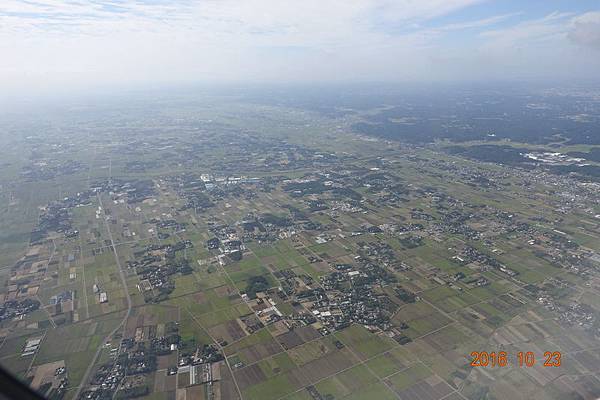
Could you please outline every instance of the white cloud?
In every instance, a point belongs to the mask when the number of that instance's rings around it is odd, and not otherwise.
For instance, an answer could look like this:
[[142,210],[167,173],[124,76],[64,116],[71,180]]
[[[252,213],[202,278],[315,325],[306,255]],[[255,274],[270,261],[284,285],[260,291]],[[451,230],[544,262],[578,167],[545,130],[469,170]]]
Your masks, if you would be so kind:
[[522,13],[511,13],[509,14],[499,15],[487,18],[477,20],[451,24],[446,25],[437,29],[443,31],[448,31],[468,29],[479,28],[487,27],[507,20],[513,17],[520,15]]
[[555,39],[557,35],[562,35],[566,33],[568,29],[568,18],[574,15],[571,13],[559,13],[555,12],[542,18],[529,20],[507,28],[487,31],[482,33],[481,36],[489,40],[489,45],[499,47],[509,47],[525,45],[529,45],[535,42],[547,42]]
[[392,21],[408,21],[412,20],[419,21],[430,19],[448,14],[455,11],[486,1],[487,0],[385,0],[381,1],[375,1],[375,6],[382,14],[384,19]]
[[[443,25],[435,24],[435,19],[484,2],[480,0],[207,0],[198,1],[172,0],[166,2],[64,0],[1,0],[0,5],[0,85],[93,84],[164,81],[247,80],[352,80],[465,79],[497,73],[488,66],[487,59],[493,59],[497,69],[505,65],[534,73],[540,68],[529,63],[538,53],[549,59],[553,56],[544,49],[553,48],[562,51],[574,43],[594,45],[596,17],[558,13],[508,26],[520,12],[463,20],[457,19]],[[446,44],[445,37],[466,33],[471,43],[465,44],[461,39]],[[514,49],[524,49],[532,54],[525,58]],[[483,28],[489,30],[478,35]]]
[[600,50],[600,12],[589,12],[574,18],[572,22],[572,28],[569,33],[569,37],[574,43]]

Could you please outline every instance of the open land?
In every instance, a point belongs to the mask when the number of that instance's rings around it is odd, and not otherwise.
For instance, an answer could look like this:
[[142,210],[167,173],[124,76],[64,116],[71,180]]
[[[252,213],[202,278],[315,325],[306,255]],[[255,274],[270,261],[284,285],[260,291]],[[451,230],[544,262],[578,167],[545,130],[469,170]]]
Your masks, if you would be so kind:
[[[427,142],[396,140],[381,134],[369,135],[363,124],[382,124],[397,115],[388,110],[325,113],[305,108],[207,96],[202,98],[157,100],[138,108],[126,104],[37,115],[22,124],[18,114],[4,120],[0,193],[1,266],[0,363],[50,399],[120,399],[140,397],[151,399],[327,400],[338,399],[591,399],[600,397],[600,188],[594,169],[576,170],[584,155],[594,168],[598,147],[576,134],[574,144],[559,136],[531,144],[517,135],[513,141],[462,137],[460,143],[448,143],[446,136]],[[508,366],[472,367],[473,351],[507,352]],[[517,353],[533,351],[538,362],[530,367],[518,365]],[[561,353],[561,366],[543,367],[546,351]]]

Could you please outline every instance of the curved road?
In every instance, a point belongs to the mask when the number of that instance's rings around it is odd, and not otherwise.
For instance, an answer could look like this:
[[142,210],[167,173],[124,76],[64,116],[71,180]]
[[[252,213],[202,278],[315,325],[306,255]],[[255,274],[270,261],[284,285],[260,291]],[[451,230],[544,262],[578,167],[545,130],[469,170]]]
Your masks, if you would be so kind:
[[96,352],[83,377],[73,399],[77,400],[86,384],[92,371],[94,366],[96,363],[104,345],[114,336],[116,332],[122,328],[125,324],[130,315],[132,308],[132,302],[129,294],[125,276],[118,256],[112,234],[106,218],[105,210],[103,206],[100,194],[97,194],[98,202],[102,210],[104,223],[108,234],[112,249],[126,296],[127,302],[127,311],[122,320],[104,339],[101,343]]

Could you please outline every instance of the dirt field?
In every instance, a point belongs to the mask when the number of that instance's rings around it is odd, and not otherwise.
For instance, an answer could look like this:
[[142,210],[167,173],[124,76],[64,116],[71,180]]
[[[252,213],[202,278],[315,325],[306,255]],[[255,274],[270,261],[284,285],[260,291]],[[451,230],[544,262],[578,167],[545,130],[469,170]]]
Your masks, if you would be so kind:
[[291,372],[299,379],[306,378],[308,382],[302,384],[306,385],[315,381],[316,381],[324,376],[328,376],[336,373],[344,369],[351,367],[354,363],[349,353],[345,349],[341,351],[336,351],[318,359],[310,362],[304,365],[299,369]]
[[257,364],[252,365],[236,371],[234,373],[239,386],[242,391],[248,387],[257,384],[267,379],[264,373]]
[[216,340],[223,339],[230,343],[238,340],[246,336],[246,334],[235,320],[233,320],[213,327],[209,329],[209,331],[213,337],[218,338]]
[[34,377],[30,386],[35,389],[39,389],[43,384],[50,381],[54,378],[54,374],[57,368],[64,367],[65,365],[64,360],[60,360],[62,361],[58,361],[37,366],[34,373]]
[[281,351],[281,347],[273,341],[265,343],[261,343],[245,348],[238,352],[240,355],[248,364],[256,362],[271,355],[275,354]]

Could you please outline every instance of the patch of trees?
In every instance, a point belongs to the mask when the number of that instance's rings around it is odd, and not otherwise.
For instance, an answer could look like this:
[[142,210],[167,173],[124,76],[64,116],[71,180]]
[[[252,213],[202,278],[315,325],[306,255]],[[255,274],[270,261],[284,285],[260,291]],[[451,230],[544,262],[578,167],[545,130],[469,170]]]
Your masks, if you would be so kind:
[[355,191],[351,189],[347,188],[333,188],[333,193],[337,196],[344,198],[350,198],[350,199],[358,201],[362,199],[362,195]]
[[202,209],[207,209],[214,206],[213,202],[206,194],[199,192],[196,191],[192,192],[188,192],[183,195],[187,200],[186,204],[182,208],[182,210],[193,208]]
[[207,362],[212,363],[220,361],[224,359],[224,357],[218,349],[214,346],[209,344],[205,344],[202,349],[202,357],[206,363]]
[[286,227],[291,225],[292,224],[290,220],[286,217],[281,217],[273,214],[267,213],[262,215],[261,215],[260,219],[261,223],[266,224],[271,224],[275,226],[282,227]]
[[451,154],[463,156],[485,162],[492,162],[500,164],[512,165],[523,164],[530,161],[532,161],[522,155],[525,150],[506,145],[476,145],[472,146],[450,146],[446,148],[446,151]]
[[309,219],[307,214],[303,211],[291,205],[289,205],[283,206],[288,209],[290,212],[292,219],[298,221],[305,221]]
[[328,209],[328,207],[324,202],[317,200],[308,200],[306,203],[310,211],[321,211],[327,209]]
[[414,236],[410,235],[412,236],[406,236],[399,240],[400,244],[404,247],[408,249],[412,249],[420,246],[423,245],[423,239],[418,236]]
[[183,259],[178,260],[176,264],[178,272],[182,274],[183,275],[187,275],[192,274],[193,270],[190,265],[190,263],[188,259],[183,258]]
[[265,229],[263,225],[258,221],[244,221],[242,224],[243,228],[245,232],[252,232],[256,229],[257,229],[261,232],[265,232]]
[[129,354],[127,365],[127,374],[132,375],[150,372],[156,370],[157,364],[156,353],[151,349],[146,349],[142,347],[142,349],[135,352]]
[[414,294],[399,286],[395,290],[395,292],[399,299],[406,303],[414,303],[416,299],[416,297]]
[[450,137],[456,141],[465,141],[479,139],[484,136],[477,132],[467,131],[455,131],[450,134],[446,130],[441,121],[427,121],[425,120],[409,124],[394,123],[386,118],[377,121],[365,122],[360,122],[352,125],[352,129],[357,132],[371,136],[380,137],[387,139],[403,141],[411,143],[429,143],[443,137]]
[[268,280],[263,276],[254,276],[249,279],[247,284],[246,293],[251,299],[256,298],[256,292],[262,292],[266,290],[270,287]]
[[570,156],[577,158],[583,158],[590,161],[600,162],[600,148],[593,148],[588,152],[570,152],[566,154]]
[[403,335],[395,338],[394,338],[400,345],[404,345],[409,343],[412,342],[412,339],[406,336]]
[[169,281],[165,281],[161,286],[157,288],[158,292],[155,296],[152,291],[144,292],[144,298],[145,302],[150,303],[150,302],[155,303],[159,303],[168,299],[170,294],[175,289],[175,285]]
[[600,166],[592,165],[576,166],[578,165],[562,165],[558,166],[553,166],[549,169],[553,172],[562,175],[572,173],[577,173],[586,177],[593,178],[597,181],[600,176]]
[[300,192],[299,196],[310,194],[320,194],[326,191],[330,190],[330,187],[325,186],[322,182],[318,181],[313,181],[309,182],[295,182],[289,183],[283,186],[283,190],[291,192]]
[[157,194],[154,188],[154,183],[150,180],[140,180],[138,181],[132,182],[126,190],[128,198],[127,202],[130,204],[140,202]]
[[228,256],[233,262],[236,262],[242,260],[243,256],[243,255],[242,251],[238,250],[236,250],[229,253]]

